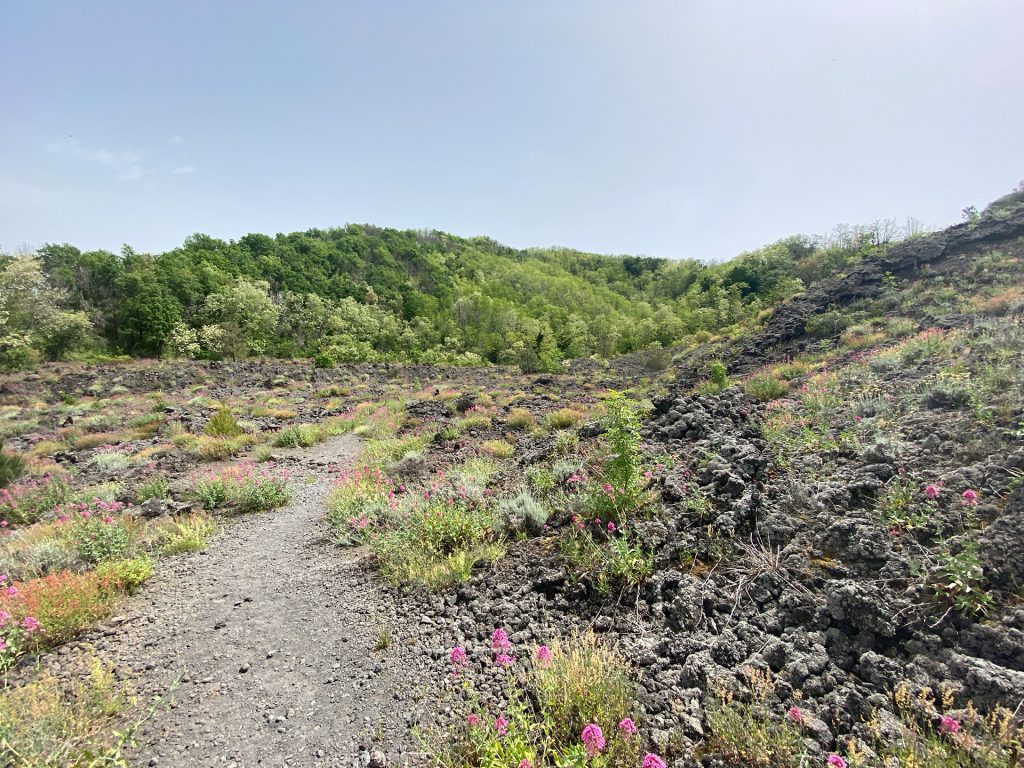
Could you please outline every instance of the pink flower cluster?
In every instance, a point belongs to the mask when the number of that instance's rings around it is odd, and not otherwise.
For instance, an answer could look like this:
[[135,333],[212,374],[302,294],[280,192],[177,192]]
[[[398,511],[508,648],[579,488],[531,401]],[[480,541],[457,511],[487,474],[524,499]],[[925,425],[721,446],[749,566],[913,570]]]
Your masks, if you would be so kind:
[[491,648],[495,655],[495,662],[501,666],[505,667],[512,666],[516,660],[512,654],[513,648],[512,644],[505,630],[499,627],[494,630],[491,637]]

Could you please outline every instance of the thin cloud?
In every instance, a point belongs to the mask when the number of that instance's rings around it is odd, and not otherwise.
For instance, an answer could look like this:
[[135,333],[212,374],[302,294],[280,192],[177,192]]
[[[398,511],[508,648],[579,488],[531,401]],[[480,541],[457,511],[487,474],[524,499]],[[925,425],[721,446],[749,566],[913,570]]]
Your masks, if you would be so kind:
[[130,150],[113,150],[101,147],[88,147],[82,144],[79,140],[71,137],[48,143],[45,149],[50,155],[63,159],[83,159],[114,172],[115,176],[120,179],[135,180],[142,178],[146,173],[140,153]]
[[184,139],[179,135],[174,135],[167,141],[171,145],[175,145],[183,143]]
[[194,174],[198,172],[198,170],[195,166],[188,164],[177,167],[171,171],[171,175],[185,175]]

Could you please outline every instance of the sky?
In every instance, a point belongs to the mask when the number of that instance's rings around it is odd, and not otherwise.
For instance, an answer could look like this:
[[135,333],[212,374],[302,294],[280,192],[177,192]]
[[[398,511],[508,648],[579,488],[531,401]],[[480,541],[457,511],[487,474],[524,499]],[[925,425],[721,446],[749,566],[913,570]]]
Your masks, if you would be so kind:
[[233,240],[249,232],[275,233],[360,223],[487,236],[516,247],[561,245],[596,252],[721,260],[792,234],[826,233],[836,225],[912,216],[935,228],[955,222],[966,204],[982,206],[1024,179],[1024,4],[1016,0],[805,0],[801,2],[597,0],[369,0],[354,2],[241,0],[146,2],[24,0],[5,3],[0,17],[0,250],[13,251],[53,242],[116,250],[124,243],[149,253],[173,248],[195,231]]

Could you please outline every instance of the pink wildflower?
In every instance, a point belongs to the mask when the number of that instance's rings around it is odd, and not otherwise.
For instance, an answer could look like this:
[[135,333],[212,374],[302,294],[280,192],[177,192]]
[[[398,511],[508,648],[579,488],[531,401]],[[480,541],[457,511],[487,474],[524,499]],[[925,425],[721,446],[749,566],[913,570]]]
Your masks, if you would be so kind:
[[542,645],[537,648],[535,655],[536,660],[540,665],[545,667],[550,665],[553,657],[550,649],[547,645]]
[[528,758],[524,758],[519,764],[519,768],[532,768],[532,762]]
[[491,637],[491,646],[493,651],[506,651],[511,650],[512,646],[508,636],[504,629],[499,627],[494,630]]
[[979,497],[976,491],[969,489],[963,492],[962,497],[964,505],[973,507],[977,506]]
[[836,754],[832,754],[827,757],[826,764],[831,768],[848,768],[848,765],[844,758]]
[[4,592],[7,597],[13,597],[17,596],[18,592],[17,588],[12,585],[8,586]]
[[799,707],[791,706],[787,711],[787,718],[794,723],[802,723],[804,716],[802,711]]
[[478,725],[480,721],[480,716],[474,713],[472,713],[467,716],[467,722],[472,728]]
[[515,662],[515,657],[509,654],[505,653],[498,653],[495,658],[496,663],[503,667],[507,667],[512,666]]
[[0,610],[0,627],[5,626],[8,621],[12,618],[10,613],[4,610]]
[[614,533],[617,529],[617,527],[614,521],[609,521],[607,525],[607,529],[609,533]]
[[[940,488],[935,484],[931,484],[926,486],[924,490],[925,495],[930,499],[934,500],[939,497],[940,492]],[[843,758],[839,758],[840,760]]]
[[457,671],[463,669],[469,665],[469,661],[465,649],[460,646],[455,646],[450,653],[450,661]]
[[581,740],[589,757],[597,757],[605,747],[605,739],[601,729],[596,723],[589,723],[583,730],[581,734]]
[[33,617],[29,616],[24,619],[21,625],[24,630],[29,633],[37,631],[41,631],[42,627],[39,621]]
[[509,722],[507,719],[500,715],[495,722],[495,728],[499,736],[503,736],[507,734],[508,730]]
[[941,733],[948,734],[956,734],[960,728],[960,722],[951,716],[946,715],[942,717],[939,729]]
[[644,756],[642,764],[643,768],[667,768],[667,765],[665,761],[657,755],[652,753],[649,753]]
[[628,739],[639,732],[633,720],[627,717],[620,721],[618,725],[619,732],[623,739]]

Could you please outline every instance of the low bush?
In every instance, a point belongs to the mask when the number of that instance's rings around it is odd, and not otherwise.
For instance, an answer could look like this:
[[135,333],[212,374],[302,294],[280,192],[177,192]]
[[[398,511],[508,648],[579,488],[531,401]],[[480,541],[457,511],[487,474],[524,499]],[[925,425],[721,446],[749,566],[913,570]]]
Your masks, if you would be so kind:
[[227,468],[219,474],[208,472],[193,484],[189,492],[190,497],[201,504],[209,511],[226,508],[236,513],[245,513],[263,511],[286,505],[290,500],[290,494],[287,487],[288,471],[276,471],[271,463],[257,466],[254,462],[241,462],[236,466]]
[[482,442],[480,447],[483,452],[495,458],[502,459],[510,458],[515,453],[515,447],[507,441],[501,440],[488,440]]
[[304,424],[282,428],[274,437],[273,444],[278,447],[290,448],[309,447],[315,445],[323,439],[322,433],[316,425]]
[[468,497],[451,499],[438,496],[423,506],[409,511],[396,526],[371,537],[370,543],[384,576],[393,582],[414,584],[430,588],[438,588],[454,582],[467,580],[477,562],[497,560],[505,551],[495,533],[496,516],[489,506]]
[[113,614],[122,598],[120,583],[109,576],[102,576],[94,572],[76,573],[64,571],[12,585],[0,599],[0,609],[9,613],[15,620],[22,622],[28,617],[33,617],[40,622],[45,631],[32,636],[32,646],[38,647],[59,645],[72,639],[83,631]]
[[135,493],[135,500],[137,504],[152,499],[163,499],[167,498],[169,487],[169,481],[164,475],[155,475],[138,486]]
[[512,408],[506,419],[506,423],[508,427],[515,430],[528,431],[534,429],[537,423],[536,417],[528,410],[524,408]]
[[527,491],[523,490],[514,496],[504,498],[498,501],[496,511],[502,528],[516,532],[528,532],[535,535],[541,533],[544,528],[551,513],[550,509],[544,504],[538,501]]
[[750,377],[744,384],[744,391],[749,395],[763,402],[775,400],[787,394],[789,388],[786,382],[769,373],[762,373]]
[[102,578],[108,578],[120,584],[123,589],[129,594],[134,594],[143,583],[153,575],[155,568],[153,561],[147,557],[119,560],[109,560],[99,565],[96,570],[97,575]]
[[344,471],[334,483],[334,487],[328,498],[326,519],[334,534],[336,542],[342,545],[350,545],[367,541],[370,533],[385,522],[399,510],[396,495],[396,484],[378,469],[361,468],[350,472]]
[[3,440],[0,438],[0,489],[6,488],[23,474],[25,467],[24,460],[17,454],[5,451],[3,445]]
[[117,683],[110,667],[94,658],[87,678],[69,684],[44,671],[31,681],[22,685],[9,687],[0,693],[0,742],[11,761],[3,764],[25,768],[106,766],[125,765],[122,751],[130,737],[127,716],[133,703],[125,687]]
[[[489,650],[483,652],[484,663],[506,668],[505,708],[488,709],[481,705],[470,687],[471,710],[463,725],[440,737],[434,751],[440,766],[451,768],[458,766],[582,766],[590,764],[610,768],[665,768],[665,762],[653,753],[641,757],[643,740],[634,721],[634,691],[629,666],[613,646],[605,645],[590,633],[533,648],[526,658],[519,658],[504,629],[495,629]],[[449,656],[457,676],[472,663],[466,649],[456,646]]]
[[164,555],[170,555],[203,550],[208,540],[217,530],[217,525],[209,515],[198,512],[178,518],[172,522],[163,539],[160,550]]
[[11,526],[32,524],[58,506],[71,500],[73,494],[67,483],[58,477],[46,475],[38,479],[32,478],[25,479],[6,488],[0,488],[0,519]]
[[209,419],[204,429],[204,434],[214,437],[237,437],[242,435],[244,431],[237,421],[230,408],[223,407],[218,410],[214,416]]
[[576,427],[584,420],[585,414],[577,410],[570,408],[562,408],[549,413],[545,418],[545,423],[548,428],[555,430],[562,430]]

